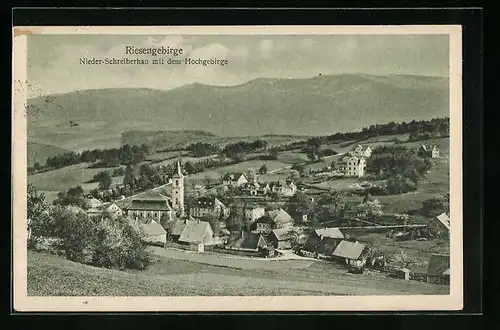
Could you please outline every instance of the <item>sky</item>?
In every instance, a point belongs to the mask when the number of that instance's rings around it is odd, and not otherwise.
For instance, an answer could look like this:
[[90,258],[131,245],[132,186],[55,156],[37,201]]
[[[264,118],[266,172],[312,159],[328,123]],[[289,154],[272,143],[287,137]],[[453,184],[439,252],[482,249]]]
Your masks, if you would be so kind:
[[[303,78],[331,74],[354,73],[379,75],[400,74],[410,74],[448,77],[449,57],[449,46],[448,35],[164,35],[30,35],[28,41],[28,73],[29,97],[46,94],[70,92],[78,90],[129,87],[142,87],[166,90],[193,83],[224,86],[241,84],[256,78]],[[142,65],[80,65],[80,58],[131,58],[153,59],[151,55],[125,55],[126,45],[138,47],[182,47],[186,57],[207,59],[214,58],[229,61],[225,66],[160,65],[156,64]],[[160,56],[166,59],[174,56]]]

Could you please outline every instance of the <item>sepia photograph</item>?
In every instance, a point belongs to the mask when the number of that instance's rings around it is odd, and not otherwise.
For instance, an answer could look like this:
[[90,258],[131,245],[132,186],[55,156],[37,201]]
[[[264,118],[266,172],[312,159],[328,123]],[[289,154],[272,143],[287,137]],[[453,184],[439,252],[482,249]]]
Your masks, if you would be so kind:
[[13,120],[14,307],[28,311],[91,311],[358,310],[420,310],[461,309],[463,301],[462,256],[462,225],[461,26],[130,27],[123,27],[31,27],[14,29]]

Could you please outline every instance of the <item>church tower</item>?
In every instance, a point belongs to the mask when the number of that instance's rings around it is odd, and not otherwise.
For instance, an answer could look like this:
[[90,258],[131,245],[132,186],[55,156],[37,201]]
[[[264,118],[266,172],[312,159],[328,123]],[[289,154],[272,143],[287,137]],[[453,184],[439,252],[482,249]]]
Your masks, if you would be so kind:
[[181,170],[180,162],[178,160],[176,170],[172,177],[172,205],[174,209],[179,211],[182,217],[184,214],[184,176]]

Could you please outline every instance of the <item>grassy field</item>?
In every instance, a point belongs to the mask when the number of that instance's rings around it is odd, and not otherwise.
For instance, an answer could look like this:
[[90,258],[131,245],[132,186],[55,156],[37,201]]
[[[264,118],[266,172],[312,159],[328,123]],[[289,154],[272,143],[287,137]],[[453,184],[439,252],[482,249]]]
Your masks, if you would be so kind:
[[147,161],[156,162],[175,158],[185,154],[187,152],[183,151],[170,151],[166,152],[159,152],[148,155],[146,158]]
[[27,163],[28,167],[32,166],[37,162],[42,165],[45,164],[48,157],[52,157],[56,155],[65,153],[70,151],[69,150],[55,146],[50,145],[41,143],[31,142],[27,142]]
[[[95,186],[92,184],[84,184],[92,180],[93,176],[98,173],[105,170],[110,172],[116,168],[89,168],[90,163],[81,163],[79,164],[73,165],[50,171],[36,174],[28,176],[28,182],[33,184],[38,190],[45,191],[63,191],[81,184],[83,188],[88,190]],[[113,178],[114,182],[118,182],[120,178]]]
[[[155,263],[144,271],[121,271],[98,268],[75,263],[52,255],[28,251],[28,295],[33,296],[223,296],[300,295],[365,295],[414,294],[449,294],[449,287],[387,278],[381,275],[358,275],[348,274],[344,268],[329,263],[315,262],[305,268],[291,268],[287,267],[272,269],[223,267],[176,259],[158,257]],[[281,263],[281,261],[264,261],[270,263]]]
[[400,213],[413,210],[416,210],[422,207],[422,202],[432,197],[446,194],[449,190],[449,159],[446,158],[433,159],[434,165],[430,171],[419,183],[417,191],[399,195],[376,196],[384,206],[385,212],[392,213]]
[[289,166],[289,164],[276,160],[251,160],[227,166],[220,167],[213,170],[206,171],[194,174],[190,178],[197,179],[202,179],[207,177],[213,180],[217,180],[221,178],[225,173],[232,172],[240,172],[247,173],[250,168],[254,168],[256,172],[264,164],[266,164],[268,168],[268,172],[274,170]]

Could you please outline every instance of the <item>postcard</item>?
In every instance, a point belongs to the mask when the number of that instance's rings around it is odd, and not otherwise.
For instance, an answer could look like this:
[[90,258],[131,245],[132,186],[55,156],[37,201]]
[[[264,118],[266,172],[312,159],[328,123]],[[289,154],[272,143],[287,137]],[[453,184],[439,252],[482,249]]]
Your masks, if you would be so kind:
[[461,26],[426,25],[418,26],[203,26],[13,27],[12,181],[13,185],[13,302],[16,311],[139,311],[382,311],[459,310],[463,308]]

